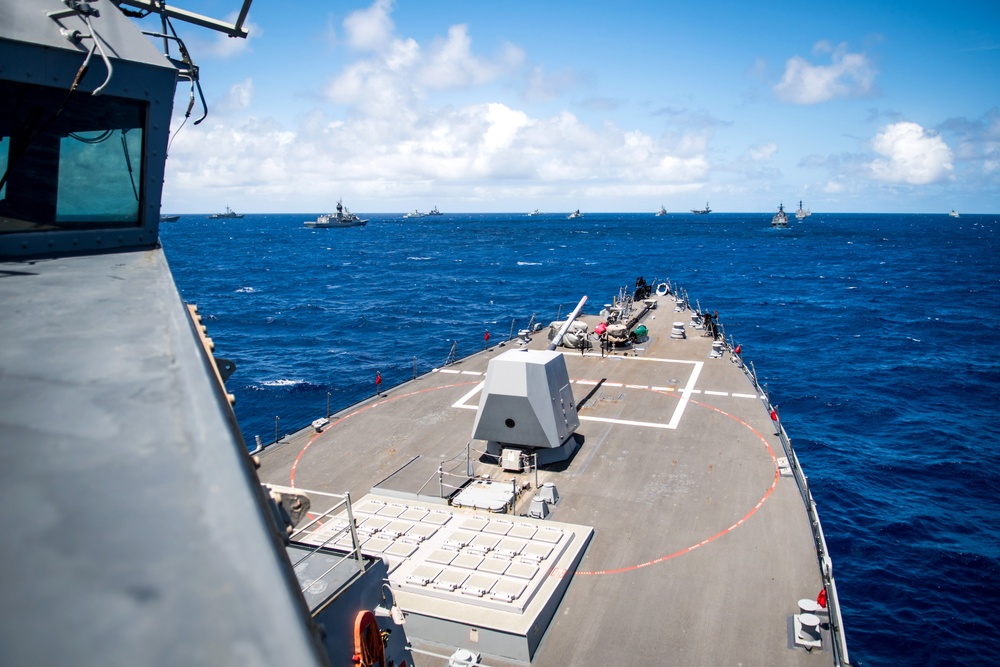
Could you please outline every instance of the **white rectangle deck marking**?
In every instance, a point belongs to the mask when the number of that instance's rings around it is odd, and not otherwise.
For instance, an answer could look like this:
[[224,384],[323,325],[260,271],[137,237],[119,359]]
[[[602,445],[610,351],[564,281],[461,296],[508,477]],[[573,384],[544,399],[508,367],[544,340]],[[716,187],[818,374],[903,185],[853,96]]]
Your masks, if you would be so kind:
[[731,394],[732,397],[743,398],[750,398],[757,399],[760,397],[755,394],[735,393],[735,392]]
[[704,393],[705,395],[722,396],[729,396],[729,392],[724,392],[705,390]]
[[477,409],[477,406],[466,405],[466,402],[474,395],[482,390],[486,382],[481,382],[451,406],[455,408]]
[[483,373],[476,371],[461,371],[461,374],[466,375],[472,375],[479,376],[483,375]]
[[622,425],[626,425],[666,429],[675,429],[677,425],[673,425],[662,423],[646,422],[618,419],[587,416],[580,415],[579,418],[582,421],[591,421]]
[[625,385],[626,388],[637,389],[642,389],[644,390],[649,388],[648,386],[644,385],[638,385],[629,384]]
[[687,383],[681,393],[681,397],[675,410],[672,418],[667,428],[677,429],[676,428],[690,400],[691,393],[693,393],[693,388],[696,384],[701,371],[705,362],[694,362],[694,367]]
[[460,374],[461,372],[462,371],[447,369],[440,369],[437,371],[441,373],[454,374]]
[[[622,360],[649,361],[667,363],[678,363],[691,365],[694,367],[686,385],[681,391],[682,396],[676,407],[669,423],[647,422],[596,417],[580,415],[580,421],[592,421],[615,424],[667,429],[676,429],[682,415],[688,404],[691,394],[702,392],[693,388],[705,363],[680,360],[632,357]],[[477,410],[479,405],[470,405],[466,403],[484,388],[485,382],[481,382],[451,406],[455,408]],[[601,384],[602,386],[641,389],[650,389],[646,386],[630,385],[621,383],[586,381],[578,379],[577,384]],[[676,388],[667,388],[653,387],[654,390],[675,392]],[[458,371],[447,371],[454,373]]]
[[[639,426],[644,427],[668,429],[676,429],[676,424],[671,424],[628,420],[587,416],[583,415],[579,415],[580,421],[591,421],[608,423],[613,424]],[[473,410],[478,410],[478,405],[467,405],[459,402],[452,405],[453,408],[457,408]],[[678,416],[674,421],[680,421]],[[468,397],[463,397],[463,400]]]

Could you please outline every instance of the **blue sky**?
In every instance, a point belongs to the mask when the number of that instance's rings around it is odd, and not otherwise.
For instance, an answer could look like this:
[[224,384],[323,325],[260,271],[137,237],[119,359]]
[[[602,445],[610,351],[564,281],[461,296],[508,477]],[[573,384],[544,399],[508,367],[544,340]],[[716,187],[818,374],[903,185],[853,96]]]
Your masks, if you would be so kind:
[[[318,212],[331,209],[338,199],[357,212],[399,212],[436,207],[452,212],[596,211],[686,211],[708,202],[717,211],[773,211],[780,202],[794,209],[800,199],[813,211],[997,213],[1000,200],[1000,2],[739,2],[474,2],[451,0],[340,2],[257,0],[251,8],[249,40],[231,40],[179,22],[175,24],[199,67],[210,114],[203,124],[180,127],[171,145],[164,199],[165,212],[212,212],[231,206],[241,212]],[[228,17],[239,8],[239,0],[191,0],[179,6],[215,17]],[[175,131],[188,101],[183,83],[175,104]]]

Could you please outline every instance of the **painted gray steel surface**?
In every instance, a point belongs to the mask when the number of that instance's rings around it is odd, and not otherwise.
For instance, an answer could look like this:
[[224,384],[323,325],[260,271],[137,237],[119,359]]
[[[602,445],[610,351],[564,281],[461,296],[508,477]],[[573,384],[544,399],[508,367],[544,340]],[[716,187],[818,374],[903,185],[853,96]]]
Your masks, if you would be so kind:
[[[97,10],[88,24],[57,0],[0,0],[0,77],[20,95],[2,111],[16,114],[55,94],[85,112],[90,105],[141,107],[142,150],[134,167],[137,211],[129,228],[75,229],[64,221],[0,216],[0,465],[0,589],[6,610],[0,622],[0,663],[16,665],[213,665],[328,664],[222,387],[174,283],[156,236],[175,69],[110,2],[80,3],[81,11]],[[53,172],[22,172],[6,184],[4,216],[14,197],[53,197]],[[30,147],[38,137],[19,115],[4,116],[3,133]],[[71,101],[67,93],[97,35],[112,67],[96,54]],[[23,224],[62,227],[59,231],[10,231]],[[67,40],[59,30],[89,34],[81,40]],[[52,128],[68,114],[48,120]]]
[[[686,339],[670,338],[673,320],[688,319],[689,311],[674,314],[672,298],[658,297],[658,308],[647,313],[648,340],[610,356],[595,348],[584,353],[561,348],[579,415],[579,448],[569,461],[541,467],[537,483],[555,482],[560,497],[548,520],[594,527],[593,536],[563,596],[531,659],[533,665],[683,664],[830,665],[838,661],[828,631],[821,651],[792,647],[789,630],[801,599],[815,598],[824,585],[813,529],[796,478],[778,472],[784,446],[755,387],[730,353],[711,359],[713,339],[689,326]],[[362,495],[417,456],[461,468],[489,362],[511,348],[495,347],[393,389],[333,416],[322,434],[307,428],[262,451],[262,478],[286,485],[293,473],[296,486]],[[490,653],[469,627],[452,631],[453,646],[443,647],[422,621],[407,627],[417,665],[443,665],[455,647],[483,652],[485,665],[515,664]],[[472,440],[475,473],[530,486],[518,499],[514,515],[526,514],[536,491],[534,472],[505,473],[484,455],[485,442]],[[591,313],[582,318],[592,327],[603,318]],[[467,510],[472,516],[498,516]],[[544,340],[530,345],[542,350]]]

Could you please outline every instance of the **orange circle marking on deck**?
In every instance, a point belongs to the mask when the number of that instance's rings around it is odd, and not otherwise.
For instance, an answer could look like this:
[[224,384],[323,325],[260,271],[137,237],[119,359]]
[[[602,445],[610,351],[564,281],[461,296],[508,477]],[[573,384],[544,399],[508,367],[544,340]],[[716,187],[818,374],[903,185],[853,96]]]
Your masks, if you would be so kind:
[[349,418],[362,413],[370,409],[398,400],[423,393],[436,390],[469,385],[470,384],[477,384],[479,381],[458,383],[429,388],[403,394],[372,403],[339,418],[335,421],[331,422],[322,432],[314,434],[306,444],[300,451],[291,467],[290,474],[290,487],[295,488],[295,478],[297,466],[306,452],[319,436],[323,435],[326,431]]
[[[770,444],[760,432],[743,420],[723,410],[688,397],[690,403],[712,410],[745,426],[755,434],[763,443],[774,464],[774,475],[771,485],[753,508],[752,508],[731,526],[695,544],[658,558],[641,563],[608,570],[584,571],[575,571],[573,575],[606,575],[634,571],[670,560],[710,543],[734,530],[756,513],[773,492],[780,476],[777,464],[777,458]],[[373,408],[397,400],[426,392],[474,384],[479,381],[474,381],[433,387],[397,396],[370,404],[341,417],[332,423],[321,433],[314,434],[299,453],[292,465],[290,473],[290,486],[294,488],[296,468],[306,452],[317,438],[331,428],[349,418]],[[657,391],[664,395],[679,397],[678,393]]]
[[[764,436],[758,431],[743,420],[725,411],[710,405],[688,398],[689,402],[712,410],[742,424],[752,431],[764,444],[773,461],[775,470],[772,483],[763,496],[750,510],[731,526],[707,538],[696,544],[689,546],[667,555],[645,562],[613,569],[592,571],[576,571],[574,575],[602,575],[624,573],[655,565],[688,553],[717,539],[729,533],[741,525],[757,511],[774,491],[780,475],[777,464],[777,459],[770,445]],[[672,392],[657,392],[669,395],[677,395]]]

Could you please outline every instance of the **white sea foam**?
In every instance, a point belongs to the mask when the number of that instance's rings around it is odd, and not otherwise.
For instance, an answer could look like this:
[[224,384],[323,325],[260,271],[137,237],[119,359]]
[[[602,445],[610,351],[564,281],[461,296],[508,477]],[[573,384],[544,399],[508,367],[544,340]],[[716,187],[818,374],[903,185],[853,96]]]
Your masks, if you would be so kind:
[[283,379],[276,380],[268,380],[261,383],[263,386],[274,387],[285,387],[298,385],[303,383],[303,380]]

